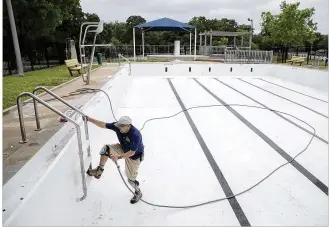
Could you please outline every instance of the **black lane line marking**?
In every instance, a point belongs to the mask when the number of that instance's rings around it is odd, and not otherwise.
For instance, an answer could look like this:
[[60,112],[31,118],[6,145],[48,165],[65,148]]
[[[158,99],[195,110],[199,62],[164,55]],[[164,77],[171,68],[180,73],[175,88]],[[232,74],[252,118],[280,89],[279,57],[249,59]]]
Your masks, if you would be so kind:
[[311,98],[315,99],[319,101],[321,101],[327,103],[329,102],[315,97],[313,96],[308,95],[304,93],[299,92],[297,91],[284,86],[271,82],[261,78],[254,78],[252,79],[257,79],[263,81],[277,86],[283,88],[294,92],[308,97]]
[[[262,106],[268,109],[272,109],[270,108],[262,103],[261,103],[245,94],[241,92],[229,85],[217,79],[214,79],[217,81],[228,87],[242,95],[248,98]],[[308,133],[313,136],[313,132],[310,131],[301,126],[290,120],[284,116],[279,113],[272,111],[272,113],[273,113],[287,121],[292,124],[304,131]],[[316,138],[327,144],[328,144],[328,141],[324,139],[317,135],[315,135]]]
[[[200,145],[205,155],[215,174],[227,198],[234,195],[223,174],[217,164],[206,144],[188,112],[184,111],[185,116],[187,119]],[[250,226],[250,224],[240,205],[237,200],[236,197],[233,197],[229,199],[228,200],[241,226]],[[186,108],[170,79],[168,79],[168,82],[174,94],[182,109],[183,110],[187,109]]]
[[[254,132],[276,151],[284,158],[288,161],[292,161],[292,157],[288,154],[268,137],[241,115],[231,107],[229,106],[225,106],[225,107]],[[290,163],[293,166],[302,174],[314,184],[322,191],[327,195],[328,195],[328,187],[311,173],[301,165],[295,160]],[[211,95],[223,105],[227,105],[224,101],[219,98],[206,87],[198,81],[196,80],[194,81],[197,83],[203,88]]]
[[239,78],[237,79],[239,80],[257,88],[267,92],[271,94],[279,97],[286,100],[291,102],[295,104],[305,108],[313,112],[326,118],[327,118],[329,117],[325,115],[310,108],[299,103],[293,101],[289,99],[276,94],[260,87],[244,80]]

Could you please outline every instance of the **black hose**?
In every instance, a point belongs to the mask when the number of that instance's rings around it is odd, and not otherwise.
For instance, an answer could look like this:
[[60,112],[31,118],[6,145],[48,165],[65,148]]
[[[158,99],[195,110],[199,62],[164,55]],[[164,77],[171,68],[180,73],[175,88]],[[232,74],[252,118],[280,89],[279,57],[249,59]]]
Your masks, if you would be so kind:
[[[185,109],[175,114],[166,117],[152,118],[145,122],[140,130],[141,131],[143,130],[147,122],[155,120],[166,119],[174,117],[184,112],[192,109],[203,108],[217,107],[234,106],[263,109],[270,111],[279,113],[290,116],[303,123],[307,125],[313,129],[313,134],[310,140],[304,149],[295,156],[289,161],[281,165],[275,169],[258,182],[252,186],[238,193],[228,197],[225,197],[197,204],[180,206],[155,204],[141,199],[139,199],[143,202],[149,205],[158,207],[167,208],[191,208],[205,205],[217,202],[236,197],[249,191],[260,184],[278,170],[284,166],[292,162],[301,154],[308,148],[312,141],[315,136],[316,132],[315,128],[303,120],[299,119],[299,118],[288,113],[276,110],[263,107],[255,106],[251,105],[233,104],[229,104],[225,105],[214,105],[196,106]],[[112,114],[115,120],[117,121],[113,111],[111,100],[107,93],[100,89],[92,89],[86,88],[80,90],[87,91],[85,90],[101,91],[106,95],[110,103],[111,107]],[[130,189],[123,176],[121,172],[120,167],[116,161],[115,163],[119,173],[124,183],[130,192],[134,194],[133,190]]]

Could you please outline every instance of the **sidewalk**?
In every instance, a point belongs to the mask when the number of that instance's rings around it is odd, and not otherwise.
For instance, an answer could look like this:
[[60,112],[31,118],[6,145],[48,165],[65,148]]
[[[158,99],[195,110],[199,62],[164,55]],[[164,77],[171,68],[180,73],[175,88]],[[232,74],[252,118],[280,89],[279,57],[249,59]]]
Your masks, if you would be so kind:
[[[3,115],[3,185],[21,169],[34,155],[65,123],[59,122],[59,116],[42,105],[38,105],[40,119],[41,131],[35,131],[36,127],[33,104],[32,102],[29,102],[23,106],[23,113],[25,126],[28,142],[24,144],[20,144],[21,139],[20,127],[17,108],[15,108],[8,113]],[[81,88],[101,88],[119,69],[118,64],[107,64],[100,68],[99,68],[92,72],[89,86],[84,84],[81,77],[75,79],[71,82],[52,91],[60,96],[68,96],[70,92],[73,92]],[[79,108],[83,106],[95,93],[85,94],[87,93],[62,98],[70,103],[70,104]],[[70,109],[62,103],[56,100],[49,100],[48,103],[60,111],[64,113]],[[40,97],[43,100],[53,99],[53,97],[47,94]]]

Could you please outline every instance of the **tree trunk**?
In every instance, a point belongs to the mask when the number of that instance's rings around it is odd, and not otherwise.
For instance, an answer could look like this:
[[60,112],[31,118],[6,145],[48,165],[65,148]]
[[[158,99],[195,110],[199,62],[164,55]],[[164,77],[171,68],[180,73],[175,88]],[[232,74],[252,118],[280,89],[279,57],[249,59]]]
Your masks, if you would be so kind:
[[296,54],[298,57],[298,47],[297,45]]
[[281,63],[284,63],[285,47],[283,46],[282,45],[281,52]]
[[284,63],[286,63],[286,62],[288,55],[289,46],[286,46],[285,53]]

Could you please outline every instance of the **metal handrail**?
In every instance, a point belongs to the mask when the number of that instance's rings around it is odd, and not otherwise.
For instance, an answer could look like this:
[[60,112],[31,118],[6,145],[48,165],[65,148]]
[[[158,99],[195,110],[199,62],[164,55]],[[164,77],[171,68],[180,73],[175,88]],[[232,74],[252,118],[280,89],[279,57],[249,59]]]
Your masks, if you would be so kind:
[[[82,115],[84,123],[86,140],[89,140],[88,124],[86,118],[84,118],[85,114],[77,108],[70,104],[66,101],[51,91],[46,88],[42,86],[37,86],[33,91],[33,95],[37,95],[37,91],[42,90],[46,92],[72,109],[76,111],[80,114]],[[32,101],[34,102],[34,106],[35,116],[37,128],[36,130],[39,131],[41,130],[39,116],[37,104],[35,99]],[[90,149],[90,147],[88,147],[88,156],[91,156]],[[20,131],[25,133],[25,128],[23,131],[22,130]],[[24,136],[26,139],[26,134]],[[23,135],[22,133],[22,137],[23,139]],[[24,127],[24,125],[22,126]]]
[[85,22],[81,24],[80,29],[79,42],[79,46],[80,48],[82,34],[83,26],[85,25],[89,25],[87,24],[92,25],[97,25],[100,23],[98,22]]
[[[67,116],[58,110],[39,98],[33,94],[29,92],[22,92],[17,98],[17,106],[18,110],[19,120],[21,127],[21,131],[22,135],[26,135],[25,133],[25,129],[23,120],[22,103],[21,98],[24,96],[28,96],[37,101],[46,107],[64,118],[70,122],[75,125],[77,132],[78,145],[79,153],[79,157],[81,174],[83,189],[83,196],[81,197],[76,200],[81,201],[85,199],[87,195],[87,188],[85,176],[85,171],[83,157],[83,152],[81,134],[80,126],[72,119]],[[26,137],[22,139],[26,141]]]
[[[129,63],[129,75],[131,75],[131,62],[128,60],[130,59],[128,59],[121,54],[118,54],[119,59],[120,61],[120,57],[125,60]],[[119,60],[119,66],[121,64]]]
[[[83,48],[84,48],[84,43],[86,35],[88,28],[93,27],[98,27],[99,22],[83,22],[80,27],[79,42],[80,57],[81,71],[81,75],[84,83],[85,81],[87,85],[88,83],[89,85],[89,79],[87,74],[87,79],[84,78],[85,70],[83,66],[83,57],[85,57],[85,52]],[[81,43],[83,27],[84,25],[88,25],[87,26],[85,29],[83,40],[83,42]]]

